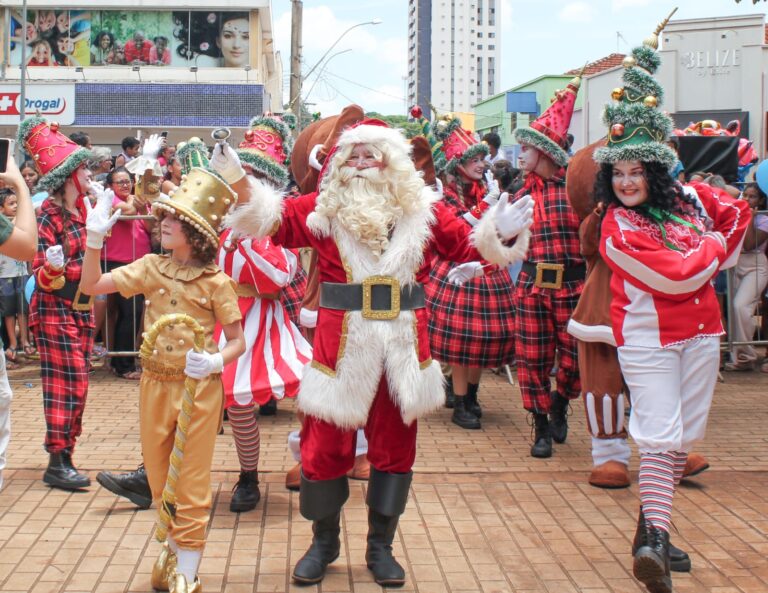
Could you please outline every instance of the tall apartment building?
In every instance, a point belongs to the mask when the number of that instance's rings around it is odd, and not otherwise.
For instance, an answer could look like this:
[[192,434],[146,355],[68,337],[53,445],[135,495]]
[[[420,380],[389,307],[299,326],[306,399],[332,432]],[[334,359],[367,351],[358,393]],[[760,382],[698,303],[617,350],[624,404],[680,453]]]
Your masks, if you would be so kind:
[[419,104],[427,114],[429,102],[440,112],[469,112],[476,103],[495,94],[500,70],[500,0],[409,0],[409,23],[408,46],[409,53],[408,98],[410,105]]

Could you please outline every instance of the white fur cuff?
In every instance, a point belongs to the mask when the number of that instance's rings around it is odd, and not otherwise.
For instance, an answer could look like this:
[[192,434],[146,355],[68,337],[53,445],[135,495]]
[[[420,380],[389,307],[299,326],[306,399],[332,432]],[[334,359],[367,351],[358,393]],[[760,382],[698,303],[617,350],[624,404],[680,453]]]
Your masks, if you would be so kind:
[[305,328],[315,328],[317,324],[318,312],[310,310],[305,308],[301,308],[299,316],[299,321],[301,326]]
[[224,224],[234,229],[239,235],[252,237],[260,239],[272,233],[281,220],[282,208],[282,194],[276,190],[270,185],[255,179],[248,179],[250,192],[249,201],[245,204],[237,208],[225,218]]
[[515,243],[510,247],[505,246],[501,241],[498,235],[494,218],[496,206],[487,210],[485,214],[474,228],[471,236],[474,244],[484,259],[492,263],[502,266],[506,266],[517,261],[525,259],[529,247],[530,231],[526,229],[516,237]]

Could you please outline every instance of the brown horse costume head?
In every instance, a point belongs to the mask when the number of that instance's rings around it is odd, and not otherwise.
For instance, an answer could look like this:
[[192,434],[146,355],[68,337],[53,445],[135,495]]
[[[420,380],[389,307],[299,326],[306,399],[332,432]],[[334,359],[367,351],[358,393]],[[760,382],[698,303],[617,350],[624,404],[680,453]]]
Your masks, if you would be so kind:
[[566,178],[567,194],[572,207],[581,221],[594,210],[593,196],[594,186],[599,165],[593,158],[594,153],[596,149],[606,145],[605,137],[577,151],[569,162]]

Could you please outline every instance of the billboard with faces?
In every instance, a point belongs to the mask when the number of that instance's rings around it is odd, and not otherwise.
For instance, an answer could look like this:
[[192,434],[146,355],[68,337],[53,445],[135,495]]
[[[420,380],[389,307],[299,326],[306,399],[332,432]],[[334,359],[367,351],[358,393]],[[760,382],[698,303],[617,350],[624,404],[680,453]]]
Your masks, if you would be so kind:
[[10,64],[21,65],[21,44],[26,43],[26,66],[150,66],[244,67],[250,63],[250,16],[248,12],[221,11],[138,11],[28,10],[27,23],[23,23],[19,12],[13,11],[10,25]]

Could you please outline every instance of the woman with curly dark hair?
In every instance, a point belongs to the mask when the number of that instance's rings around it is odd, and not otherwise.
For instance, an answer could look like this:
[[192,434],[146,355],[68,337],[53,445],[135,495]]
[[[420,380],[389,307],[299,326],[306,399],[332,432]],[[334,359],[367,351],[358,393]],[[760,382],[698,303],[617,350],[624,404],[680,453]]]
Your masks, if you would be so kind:
[[731,198],[726,192],[704,184],[681,185],[670,176],[677,156],[664,142],[673,128],[670,117],[658,108],[664,91],[652,77],[661,62],[655,52],[658,42],[653,37],[634,50],[623,75],[624,87],[612,95],[616,102],[606,107],[603,120],[610,127],[606,146],[595,151],[594,159],[601,165],[595,184],[595,199],[606,207],[601,226],[600,253],[611,270],[611,322],[622,373],[633,403],[628,428],[640,451],[639,484],[641,507],[633,549],[633,574],[651,593],[671,593],[669,528],[675,487],[682,477],[689,453],[704,436],[719,366],[720,335],[724,334],[719,307],[712,281],[718,270],[734,266],[749,219],[747,203]]

